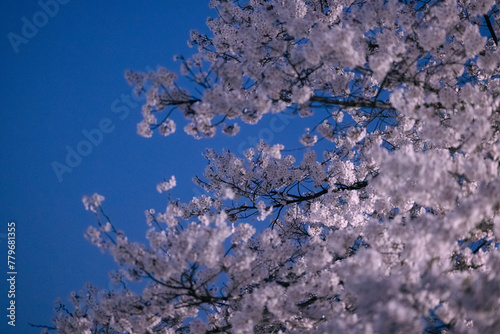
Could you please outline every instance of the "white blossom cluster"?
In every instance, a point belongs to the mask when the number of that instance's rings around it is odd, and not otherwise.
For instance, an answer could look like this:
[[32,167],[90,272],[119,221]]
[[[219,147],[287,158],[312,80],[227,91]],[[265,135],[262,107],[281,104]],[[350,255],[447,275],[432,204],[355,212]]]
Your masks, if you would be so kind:
[[[131,241],[110,223],[88,229],[88,239],[111,254],[122,269],[112,274],[116,287],[101,291],[91,286],[71,297],[72,309],[60,302],[54,326],[63,333],[500,333],[500,56],[495,28],[500,20],[500,11],[495,1],[453,0],[257,0],[241,1],[211,0],[220,17],[207,20],[212,37],[192,31],[190,44],[199,48],[193,58],[182,59],[182,74],[193,80],[201,95],[177,87],[174,74],[163,68],[152,74],[127,72],[127,78],[147,99],[138,133],[149,137],[157,127],[165,135],[176,130],[170,114],[180,109],[188,121],[184,131],[198,138],[214,136],[220,124],[226,134],[235,135],[240,127],[224,123],[231,118],[254,125],[266,114],[299,109],[302,117],[321,111],[327,117],[297,136],[307,148],[300,157],[285,154],[283,145],[260,143],[240,157],[228,151],[206,150],[208,164],[202,177],[193,179],[207,193],[187,203],[171,200],[163,211],[146,210],[149,246]],[[103,196],[84,197],[84,204],[99,215]],[[176,184],[174,179],[158,185],[158,191],[168,191]],[[146,282],[141,292],[129,287],[129,281]],[[325,138],[328,148],[321,153],[316,144]]]
[[176,181],[175,176],[171,176],[171,178],[167,181],[161,183],[157,185],[157,190],[160,194],[161,193],[165,191],[168,191],[175,187],[176,185]]

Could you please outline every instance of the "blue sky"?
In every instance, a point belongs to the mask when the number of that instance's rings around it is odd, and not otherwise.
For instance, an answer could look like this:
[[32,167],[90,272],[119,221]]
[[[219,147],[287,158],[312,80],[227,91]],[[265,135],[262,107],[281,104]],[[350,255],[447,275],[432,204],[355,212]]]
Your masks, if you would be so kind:
[[[141,120],[140,105],[132,97],[132,91],[123,78],[125,69],[144,70],[162,65],[178,71],[179,64],[172,61],[175,54],[190,55],[195,51],[187,47],[190,28],[205,30],[206,17],[215,15],[204,1],[110,0],[102,2],[58,0],[59,8],[49,7],[52,15],[43,14],[43,7],[36,1],[19,0],[0,2],[1,56],[0,105],[1,139],[0,247],[2,253],[0,297],[0,333],[39,333],[27,323],[50,325],[55,298],[60,297],[65,303],[71,291],[81,289],[87,281],[104,289],[108,286],[108,271],[115,267],[111,257],[103,254],[82,236],[88,225],[96,224],[92,214],[85,211],[81,200],[83,195],[98,192],[106,197],[105,208],[115,225],[135,240],[143,240],[146,229],[144,209],[165,209],[168,195],[156,192],[156,184],[175,175],[178,185],[171,194],[186,201],[197,195],[190,178],[202,174],[206,163],[201,155],[205,147],[226,148],[236,151],[249,147],[248,143],[262,138],[274,143],[286,138],[294,138],[293,145],[299,147],[297,128],[303,128],[298,120],[268,116],[256,127],[245,127],[237,137],[218,136],[209,140],[196,140],[180,131],[166,138],[156,135],[150,140],[136,135],[136,124]],[[6,242],[7,224],[12,220],[16,221],[16,328],[7,326],[8,289],[7,282]],[[55,162],[64,164],[69,150],[76,150],[86,138],[85,131],[93,133],[101,125],[107,130],[94,146],[79,148],[89,152],[68,172],[57,175],[53,168]],[[22,26],[35,21],[39,26],[36,32]]]
[[[1,249],[5,263],[0,266],[3,279],[0,288],[0,333],[39,333],[38,329],[28,328],[27,323],[50,324],[55,298],[60,297],[65,302],[72,289],[81,289],[85,282],[93,282],[105,289],[108,283],[107,272],[114,266],[111,257],[103,254],[82,237],[87,226],[94,223],[93,216],[84,210],[81,199],[84,194],[100,193],[107,197],[106,207],[114,222],[133,237],[143,238],[146,228],[143,211],[151,207],[165,208],[166,196],[156,193],[156,184],[176,173],[179,182],[189,182],[191,176],[203,170],[201,151],[206,146],[180,132],[169,138],[144,139],[136,135],[136,125],[140,118],[140,102],[133,108],[122,102],[115,106],[130,109],[127,117],[113,112],[112,105],[115,100],[121,101],[123,95],[132,98],[132,91],[122,76],[126,69],[143,70],[154,68],[159,64],[176,69],[179,65],[172,60],[173,54],[191,54],[186,42],[191,28],[203,29],[210,9],[201,1],[114,1],[86,2],[71,1],[59,5],[59,11],[43,25],[42,7],[35,1],[2,1],[0,5],[1,52],[0,111],[1,133],[1,185],[0,217]],[[69,173],[63,173],[61,183],[52,167],[54,161],[65,163],[68,145],[74,150],[85,137],[82,131],[96,129],[103,119],[110,119],[112,131],[103,135],[102,142]],[[10,219],[17,222],[16,264],[18,273],[16,284],[16,331],[6,325],[7,290],[6,279],[7,272],[5,235]],[[42,25],[28,42],[19,45],[17,54],[7,36],[12,32],[22,37],[23,16],[33,23],[34,16]],[[189,196],[192,187],[190,182],[186,192],[178,196]],[[194,159],[183,159],[197,151]]]

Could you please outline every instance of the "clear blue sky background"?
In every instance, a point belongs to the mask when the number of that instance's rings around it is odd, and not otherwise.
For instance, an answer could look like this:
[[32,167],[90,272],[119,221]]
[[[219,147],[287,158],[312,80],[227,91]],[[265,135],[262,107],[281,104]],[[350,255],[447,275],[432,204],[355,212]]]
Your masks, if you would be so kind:
[[[161,65],[178,71],[179,64],[172,60],[174,54],[190,55],[194,51],[186,46],[190,28],[205,30],[206,17],[217,15],[208,8],[208,2],[196,0],[171,1],[147,0],[70,1],[60,6],[57,13],[24,44],[19,44],[17,54],[8,39],[9,32],[22,36],[23,17],[33,24],[33,19],[44,19],[37,1],[17,0],[0,2],[0,74],[1,173],[0,192],[0,311],[0,333],[38,333],[39,329],[30,328],[29,323],[50,325],[56,297],[66,301],[71,291],[81,289],[87,281],[104,289],[108,286],[108,270],[115,268],[111,256],[103,254],[82,236],[88,226],[96,223],[91,213],[85,211],[81,200],[83,195],[97,192],[107,197],[104,206],[115,225],[126,232],[132,240],[143,240],[146,229],[144,210],[151,208],[163,210],[167,202],[167,195],[157,193],[156,184],[175,174],[178,184],[171,194],[186,201],[197,195],[190,178],[203,172],[205,162],[201,155],[205,147],[239,149],[248,147],[249,137],[262,138],[274,143],[293,139],[288,146],[298,146],[297,127],[303,129],[298,119],[285,120],[270,116],[264,119],[258,127],[245,127],[237,137],[218,136],[214,139],[198,141],[182,132],[182,121],[176,134],[165,138],[156,135],[150,140],[136,135],[136,124],[141,120],[139,103],[123,120],[113,113],[111,105],[124,94],[132,97],[131,89],[122,77],[126,69],[143,70]],[[85,138],[82,131],[95,129],[105,117],[112,122],[113,131],[104,135],[101,143],[70,173],[65,173],[60,183],[52,167],[54,161],[65,163],[67,145],[73,149]],[[6,241],[7,223],[12,220],[17,224],[16,264],[18,273],[16,284],[16,328],[7,327],[7,256]]]
[[[284,143],[287,148],[299,147],[298,138],[306,124],[299,118],[285,119],[272,115],[266,117],[256,126],[246,126],[236,138],[219,135],[214,139],[197,141],[183,133],[181,121],[175,134],[166,138],[156,135],[150,140],[136,135],[136,124],[141,120],[139,103],[123,120],[113,113],[112,104],[124,95],[131,97],[133,93],[123,77],[125,69],[144,70],[161,65],[177,70],[180,65],[171,59],[177,54],[190,55],[194,51],[186,46],[190,28],[205,30],[206,17],[217,15],[208,8],[208,1],[192,0],[173,1],[147,0],[66,1],[47,22],[28,38],[26,44],[19,44],[17,54],[8,39],[9,32],[22,36],[23,20],[44,19],[38,1],[18,0],[2,0],[0,4],[0,179],[0,333],[39,333],[27,323],[51,325],[54,302],[59,296],[65,303],[71,291],[81,289],[87,281],[101,288],[108,288],[108,271],[116,267],[110,256],[102,253],[82,236],[89,225],[96,224],[92,214],[85,211],[81,200],[83,195],[97,192],[107,197],[103,206],[115,225],[126,232],[131,240],[143,240],[146,229],[144,210],[154,207],[157,211],[165,208],[168,196],[156,192],[156,184],[175,175],[178,185],[171,193],[185,202],[197,194],[191,180],[194,175],[201,175],[206,164],[201,155],[205,147],[224,148],[239,151],[260,138],[272,143]],[[85,137],[81,131],[96,129],[103,119],[109,119],[114,130],[104,135],[101,143],[70,173],[65,173],[61,183],[52,167],[54,161],[65,163],[68,147],[75,149]],[[18,274],[16,284],[16,328],[7,326],[7,224],[11,219],[17,223],[16,265]],[[306,121],[312,126],[322,117],[318,114],[316,120]]]

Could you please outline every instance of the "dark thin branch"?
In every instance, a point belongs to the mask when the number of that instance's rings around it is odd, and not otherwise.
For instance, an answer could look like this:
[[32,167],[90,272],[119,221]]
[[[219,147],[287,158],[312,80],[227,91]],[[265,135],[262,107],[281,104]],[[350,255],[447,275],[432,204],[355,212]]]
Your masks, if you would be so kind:
[[314,96],[310,98],[310,102],[317,102],[327,104],[336,105],[344,107],[355,107],[364,108],[385,109],[394,109],[392,105],[387,103],[374,101],[360,100],[355,100],[347,101],[321,96]]
[[57,328],[55,327],[43,325],[37,325],[30,323],[27,324],[31,326],[31,327],[40,328],[44,328],[48,330],[57,330]]
[[490,21],[488,15],[485,14],[484,17],[485,20],[489,31],[496,45],[498,46],[498,40],[494,30]]

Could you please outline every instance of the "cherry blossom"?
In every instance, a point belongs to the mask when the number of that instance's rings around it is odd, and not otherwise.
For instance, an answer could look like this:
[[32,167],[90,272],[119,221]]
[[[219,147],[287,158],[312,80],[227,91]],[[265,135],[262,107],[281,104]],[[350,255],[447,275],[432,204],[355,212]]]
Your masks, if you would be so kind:
[[[121,269],[110,274],[115,284],[109,291],[89,286],[70,297],[71,307],[59,301],[54,324],[63,333],[500,333],[500,170],[500,57],[496,29],[500,13],[495,1],[453,0],[399,0],[377,1],[331,0],[257,0],[241,1],[211,0],[210,5],[220,15],[207,21],[211,36],[192,30],[190,45],[197,49],[191,58],[177,57],[183,74],[195,87],[182,88],[173,72],[162,67],[150,73],[127,71],[126,76],[137,94],[147,95],[137,133],[150,138],[157,129],[164,136],[176,131],[172,113],[181,113],[185,118],[184,132],[197,138],[214,137],[219,127],[225,135],[237,135],[241,123],[256,124],[267,114],[289,111],[301,114],[305,132],[296,134],[305,150],[288,152],[283,145],[261,142],[240,156],[226,150],[210,149],[204,153],[208,163],[203,174],[192,179],[205,193],[186,203],[171,198],[164,209],[146,209],[147,245],[130,240],[105,213],[101,194],[83,198],[83,203],[96,215],[99,227],[89,227],[86,237],[99,248],[111,254]],[[174,195],[175,177],[157,187]],[[132,282],[144,282],[138,290]]]

